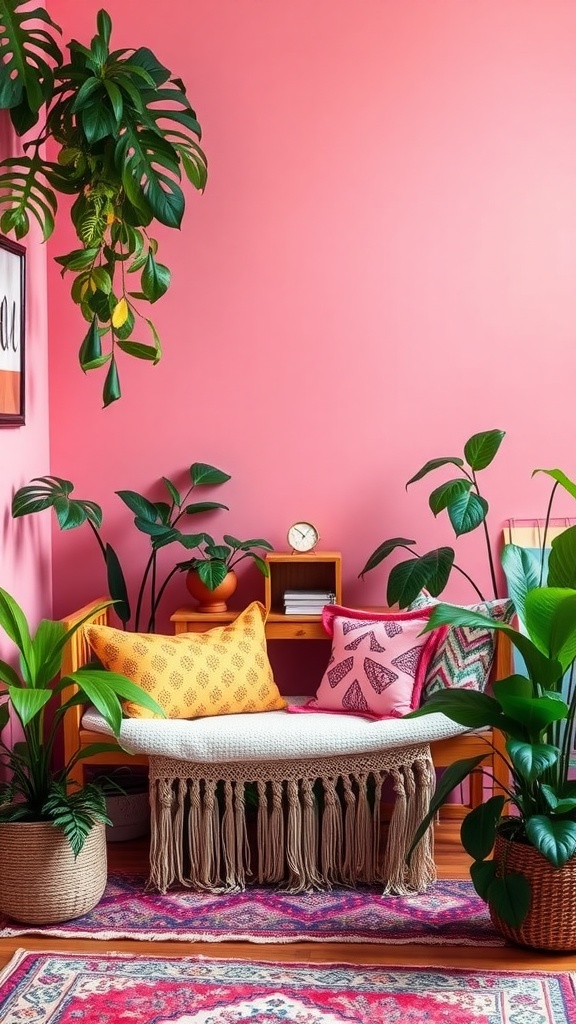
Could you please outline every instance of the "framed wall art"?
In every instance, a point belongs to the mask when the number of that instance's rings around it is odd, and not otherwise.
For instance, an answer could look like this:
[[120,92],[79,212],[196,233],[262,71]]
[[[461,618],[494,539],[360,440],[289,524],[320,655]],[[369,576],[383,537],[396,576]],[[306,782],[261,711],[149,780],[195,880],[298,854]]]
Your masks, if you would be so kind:
[[22,426],[25,422],[25,247],[0,235],[0,426]]

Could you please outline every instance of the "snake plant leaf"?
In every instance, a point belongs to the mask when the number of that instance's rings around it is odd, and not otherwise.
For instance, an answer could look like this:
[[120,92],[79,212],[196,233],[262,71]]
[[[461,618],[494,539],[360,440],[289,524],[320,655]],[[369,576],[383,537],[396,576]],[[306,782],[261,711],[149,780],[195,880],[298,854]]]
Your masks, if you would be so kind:
[[561,868],[576,852],[576,822],[565,820],[556,820],[543,815],[533,815],[527,819],[525,825],[527,837],[532,845],[548,860],[557,868]]
[[533,742],[526,742],[510,739],[505,744],[515,770],[525,781],[532,782],[542,777],[545,771],[557,763],[559,755],[558,748],[549,744]]
[[548,577],[547,582],[549,586],[576,589],[576,526],[571,526],[552,540],[548,564]]
[[496,455],[505,436],[505,432],[500,430],[493,429],[475,434],[466,442],[464,449],[465,458],[470,468],[476,471],[481,471],[490,465]]
[[121,395],[121,389],[116,361],[112,356],[103,387],[103,407],[105,408],[114,402],[120,399]]
[[498,795],[489,798],[469,812],[463,820],[460,833],[462,844],[466,852],[476,861],[483,861],[490,853],[494,845],[497,825],[501,818],[506,799],[503,795]]
[[468,493],[472,486],[472,482],[464,478],[457,478],[446,482],[434,490],[429,497],[429,506],[435,517],[443,510],[449,506],[458,498]]
[[515,929],[519,929],[530,907],[531,899],[531,887],[527,878],[523,874],[510,872],[501,877],[495,879],[489,886],[487,892],[487,901],[502,920]]
[[[27,0],[0,0],[0,20],[3,30],[0,40],[0,108],[11,110],[12,123],[20,135],[37,123],[41,107],[50,100],[54,81],[54,66],[59,66],[62,60],[61,51],[53,36],[62,31],[42,6],[31,8]],[[38,26],[39,20],[46,28]]]
[[488,501],[473,491],[469,491],[456,496],[447,507],[448,516],[457,537],[473,531],[484,522],[489,509]]
[[126,583],[119,559],[113,547],[108,542],[105,547],[105,555],[108,589],[110,595],[114,603],[114,607],[117,614],[124,626],[129,622],[131,615],[130,605]]
[[359,578],[363,578],[366,573],[370,571],[383,561],[388,555],[398,547],[407,548],[413,548],[417,541],[401,538],[393,538],[381,543],[372,554],[359,574]]
[[431,472],[445,465],[454,465],[461,468],[465,465],[462,459],[458,457],[446,457],[444,458],[438,458],[430,460],[406,483],[406,489],[413,483],[418,481]]

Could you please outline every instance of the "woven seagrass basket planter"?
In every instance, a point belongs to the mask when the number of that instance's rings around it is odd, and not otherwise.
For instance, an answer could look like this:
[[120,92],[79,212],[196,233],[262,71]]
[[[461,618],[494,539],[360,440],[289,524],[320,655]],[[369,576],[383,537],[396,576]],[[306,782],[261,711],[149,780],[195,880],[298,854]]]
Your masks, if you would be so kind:
[[503,936],[517,945],[550,952],[576,951],[576,857],[572,857],[562,868],[556,868],[532,846],[505,838],[498,833],[494,849],[494,859],[497,864],[506,865],[506,872],[518,872],[524,875],[530,883],[532,894],[530,909],[519,929],[513,928],[499,918],[490,905],[490,919]]
[[102,898],[107,880],[107,860],[105,824],[94,825],[76,861],[69,843],[61,831],[48,822],[2,822],[0,826],[0,911],[11,919],[29,924],[51,924],[76,918],[90,911]]

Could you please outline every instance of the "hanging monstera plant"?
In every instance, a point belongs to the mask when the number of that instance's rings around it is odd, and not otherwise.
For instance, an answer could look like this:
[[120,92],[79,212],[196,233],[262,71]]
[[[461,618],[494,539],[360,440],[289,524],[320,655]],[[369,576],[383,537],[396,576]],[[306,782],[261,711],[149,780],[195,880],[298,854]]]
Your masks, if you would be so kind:
[[[105,407],[121,397],[118,363],[120,354],[157,363],[161,355],[160,339],[146,308],[166,294],[171,277],[169,268],[157,259],[158,244],[151,233],[154,222],[179,229],[186,206],[181,183],[183,173],[197,190],[204,190],[207,173],[206,157],[198,143],[202,132],[181,80],[173,77],[149,48],[110,50],[111,19],[104,9],[97,13],[97,32],[88,47],[73,40],[68,44],[69,60],[66,64],[58,42],[61,31],[44,9],[22,0],[0,0],[0,109],[8,109],[17,134],[29,133],[44,115],[44,125],[35,138],[24,142],[24,156],[0,160],[0,230],[21,240],[29,230],[32,216],[40,225],[45,241],[54,230],[59,194],[75,196],[70,213],[79,243],[71,252],[55,258],[64,273],[72,276],[71,295],[88,325],[78,352],[83,371],[105,368],[103,399]],[[46,160],[42,148],[47,141],[57,145],[56,160]]]

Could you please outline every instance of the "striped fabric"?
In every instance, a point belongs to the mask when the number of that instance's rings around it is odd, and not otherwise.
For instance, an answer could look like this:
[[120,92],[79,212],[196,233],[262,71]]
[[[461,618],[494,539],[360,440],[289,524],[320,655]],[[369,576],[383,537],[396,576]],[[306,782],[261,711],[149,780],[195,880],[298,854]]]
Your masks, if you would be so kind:
[[[434,655],[428,668],[422,694],[423,703],[433,692],[446,688],[465,688],[483,691],[487,685],[493,661],[495,647],[493,631],[488,628],[448,627]],[[502,599],[465,606],[467,610],[482,613],[498,621],[510,621],[514,613],[513,605],[508,599]],[[423,593],[410,608],[423,608],[440,602]]]

